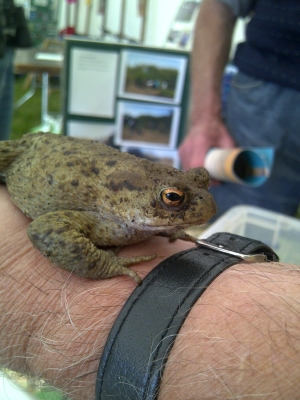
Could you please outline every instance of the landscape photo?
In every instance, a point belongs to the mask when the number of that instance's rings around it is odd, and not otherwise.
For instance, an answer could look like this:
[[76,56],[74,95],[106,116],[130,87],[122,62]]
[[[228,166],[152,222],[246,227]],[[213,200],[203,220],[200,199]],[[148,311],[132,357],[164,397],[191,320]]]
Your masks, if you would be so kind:
[[121,76],[119,92],[119,96],[123,97],[168,103],[178,104],[181,100],[187,61],[185,57],[147,52],[129,51],[124,51],[122,55],[122,61]]
[[138,147],[167,148],[175,148],[178,134],[179,114],[179,108],[170,106],[136,102],[128,102],[124,101],[119,103],[118,110],[118,127],[117,144],[126,145],[134,145]]
[[153,149],[149,149],[130,147],[126,147],[125,146],[121,147],[121,152],[127,152],[138,157],[147,159],[151,161],[160,163],[162,164],[171,166],[175,168],[179,169],[180,165],[180,161],[179,156],[177,150],[169,150]]

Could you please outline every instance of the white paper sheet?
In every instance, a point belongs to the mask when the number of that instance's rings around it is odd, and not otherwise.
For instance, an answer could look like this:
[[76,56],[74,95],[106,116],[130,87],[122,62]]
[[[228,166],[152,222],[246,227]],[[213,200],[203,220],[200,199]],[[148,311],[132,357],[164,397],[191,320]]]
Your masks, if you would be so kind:
[[111,137],[114,137],[116,130],[115,124],[106,124],[90,122],[82,121],[72,121],[72,120],[68,122],[67,131],[68,136],[76,137],[77,138],[95,140],[103,142],[107,140]]
[[68,111],[72,114],[101,117],[113,118],[115,115],[115,106],[116,86],[118,63],[118,52],[100,50],[102,51],[87,49],[77,49],[75,48],[71,50],[70,87],[70,94]]
[[[119,88],[119,96],[125,98],[173,104],[178,104],[181,102],[187,65],[187,57],[176,55],[157,54],[149,52],[126,50],[121,53],[121,68]],[[137,68],[141,69],[138,76],[138,85],[133,77],[127,82],[129,72]],[[168,77],[166,80],[166,70],[170,78],[172,73],[173,78],[168,83]]]

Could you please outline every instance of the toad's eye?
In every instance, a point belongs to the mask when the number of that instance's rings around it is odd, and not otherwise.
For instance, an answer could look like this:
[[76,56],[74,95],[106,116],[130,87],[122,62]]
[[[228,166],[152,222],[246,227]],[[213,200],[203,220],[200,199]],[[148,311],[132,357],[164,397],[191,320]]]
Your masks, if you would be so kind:
[[166,188],[161,191],[160,195],[163,202],[165,204],[168,206],[177,206],[181,204],[184,198],[184,193],[180,190],[174,187],[169,187],[171,188]]

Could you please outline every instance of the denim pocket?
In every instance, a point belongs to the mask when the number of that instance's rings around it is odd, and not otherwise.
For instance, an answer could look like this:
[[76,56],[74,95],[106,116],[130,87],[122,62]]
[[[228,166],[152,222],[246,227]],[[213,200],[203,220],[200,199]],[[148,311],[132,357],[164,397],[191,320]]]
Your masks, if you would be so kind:
[[263,85],[264,85],[264,81],[248,75],[241,72],[237,72],[239,73],[235,74],[232,80],[232,87],[233,85],[236,89],[243,90],[247,90],[257,88]]
[[279,140],[278,125],[277,123],[278,117],[274,112],[274,104],[277,100],[275,85],[267,83],[260,79],[239,72],[232,78],[232,84],[228,99],[225,117],[227,126],[233,137],[237,145],[242,147],[249,146],[273,147],[277,148]]

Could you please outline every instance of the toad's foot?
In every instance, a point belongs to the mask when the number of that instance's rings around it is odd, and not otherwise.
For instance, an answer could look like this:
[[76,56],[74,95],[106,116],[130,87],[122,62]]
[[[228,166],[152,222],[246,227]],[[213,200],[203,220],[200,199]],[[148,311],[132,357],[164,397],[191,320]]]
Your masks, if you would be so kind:
[[139,286],[142,282],[142,280],[136,272],[126,267],[135,264],[137,264],[144,261],[148,261],[153,259],[156,258],[156,254],[151,254],[153,255],[138,256],[127,258],[119,257],[115,257],[115,261],[113,264],[113,260],[112,260],[110,268],[116,272],[113,276],[122,275],[126,275],[133,279]]
[[174,233],[168,234],[165,233],[161,235],[164,236],[169,237],[169,241],[172,242],[173,242],[178,239],[195,243],[197,239],[197,238],[194,237],[188,234],[182,229],[180,229]]
[[154,259],[157,255],[148,255],[125,258],[117,256],[113,250],[107,250],[99,249],[93,242],[90,237],[94,235],[91,232],[91,222],[88,215],[83,212],[71,211],[58,211],[45,214],[32,221],[28,229],[28,236],[35,247],[55,265],[70,271],[82,277],[96,279],[103,279],[121,275],[126,275],[133,279],[137,284],[141,284],[142,280],[136,273],[127,266]]

